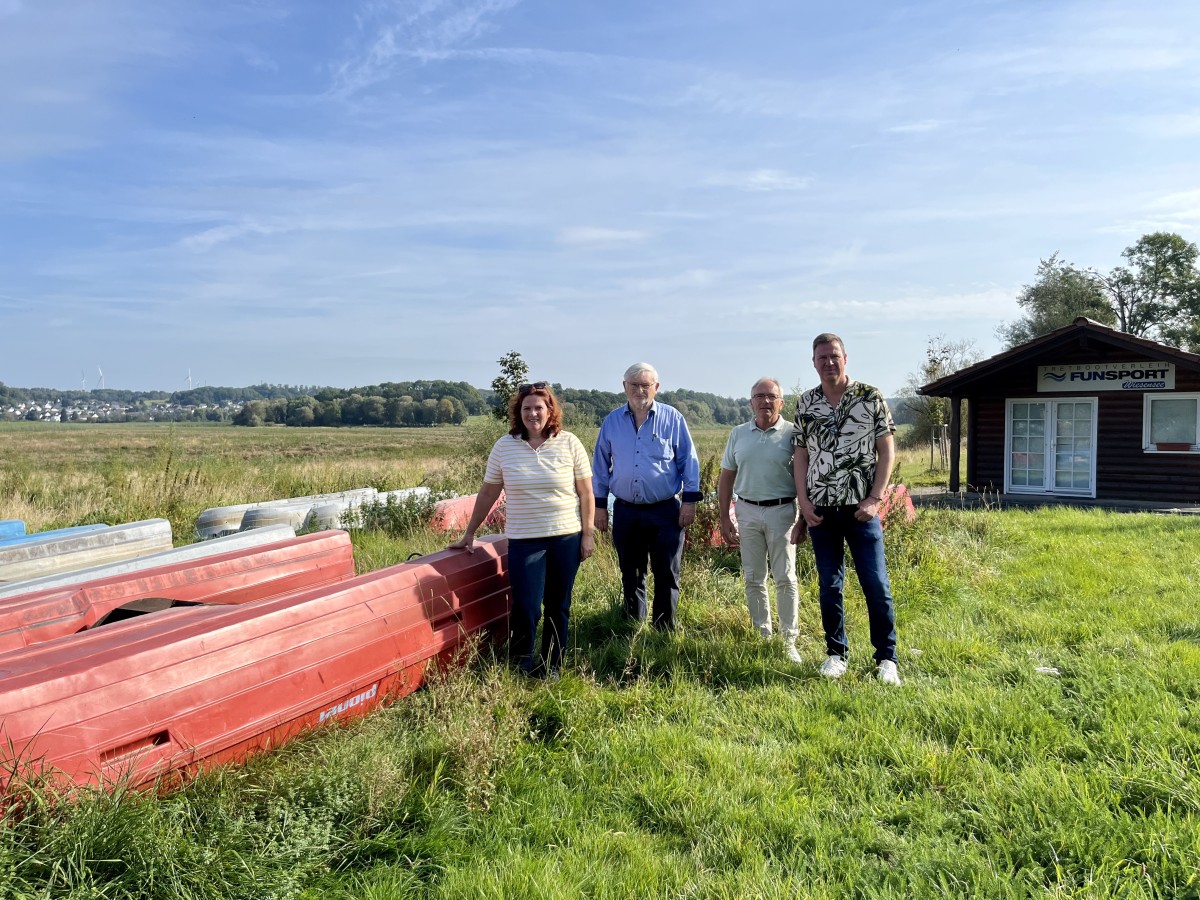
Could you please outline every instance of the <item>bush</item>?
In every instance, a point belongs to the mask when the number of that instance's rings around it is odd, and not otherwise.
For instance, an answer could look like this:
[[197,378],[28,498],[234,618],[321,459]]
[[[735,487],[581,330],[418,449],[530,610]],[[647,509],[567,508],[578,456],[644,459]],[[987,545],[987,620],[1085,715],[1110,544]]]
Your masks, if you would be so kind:
[[420,530],[428,527],[432,519],[437,501],[453,495],[447,492],[431,492],[410,495],[400,498],[389,494],[385,501],[374,501],[349,510],[342,517],[342,525],[349,529],[360,528],[364,530],[382,531],[392,537],[409,536]]

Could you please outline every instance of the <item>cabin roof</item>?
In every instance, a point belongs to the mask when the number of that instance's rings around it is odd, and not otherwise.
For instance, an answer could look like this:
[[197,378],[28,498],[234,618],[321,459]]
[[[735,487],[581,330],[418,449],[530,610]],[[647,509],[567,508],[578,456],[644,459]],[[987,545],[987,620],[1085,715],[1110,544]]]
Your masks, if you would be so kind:
[[1066,347],[1088,347],[1091,343],[1136,353],[1149,355],[1153,358],[1172,362],[1184,369],[1200,371],[1200,354],[1192,353],[1151,340],[1122,332],[1085,317],[1078,317],[1070,324],[920,387],[918,393],[928,396],[948,396],[964,393],[975,383],[1010,368],[1025,364],[1049,352]]

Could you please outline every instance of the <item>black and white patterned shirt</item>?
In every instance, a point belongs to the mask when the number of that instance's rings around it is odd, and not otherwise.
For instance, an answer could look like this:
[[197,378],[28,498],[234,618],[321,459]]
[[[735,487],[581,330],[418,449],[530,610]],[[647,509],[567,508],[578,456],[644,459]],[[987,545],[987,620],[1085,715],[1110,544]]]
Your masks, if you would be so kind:
[[883,395],[873,386],[851,381],[836,408],[830,405],[820,386],[802,393],[798,401],[793,434],[793,445],[806,447],[809,455],[807,485],[810,502],[817,506],[856,505],[870,494],[875,474],[877,457],[876,442],[880,436],[895,433],[895,425]]

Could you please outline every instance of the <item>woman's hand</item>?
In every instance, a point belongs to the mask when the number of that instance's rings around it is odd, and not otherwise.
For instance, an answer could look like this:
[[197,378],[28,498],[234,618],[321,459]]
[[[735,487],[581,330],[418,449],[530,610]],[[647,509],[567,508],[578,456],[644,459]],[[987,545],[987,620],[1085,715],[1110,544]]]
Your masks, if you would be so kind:
[[474,536],[472,532],[467,532],[457,541],[449,545],[446,549],[464,549],[469,553],[474,553]]
[[581,540],[581,560],[586,560],[593,555],[595,548],[595,538],[593,532],[582,533]]

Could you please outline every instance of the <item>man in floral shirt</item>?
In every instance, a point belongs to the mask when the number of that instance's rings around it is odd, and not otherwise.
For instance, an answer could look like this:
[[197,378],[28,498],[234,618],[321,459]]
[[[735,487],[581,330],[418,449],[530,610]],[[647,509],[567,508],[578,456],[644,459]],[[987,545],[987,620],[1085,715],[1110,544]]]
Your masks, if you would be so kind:
[[821,385],[800,395],[794,426],[794,476],[801,519],[794,532],[794,543],[802,539],[803,524],[807,524],[819,580],[819,598],[828,657],[819,669],[822,676],[838,679],[847,671],[844,605],[845,547],[849,548],[859,582],[865,595],[879,681],[893,685],[900,685],[895,652],[896,638],[894,605],[886,568],[878,508],[889,481],[894,458],[894,423],[882,394],[874,387],[851,380],[846,371],[847,359],[842,338],[832,333],[822,333],[813,340],[813,361]]

